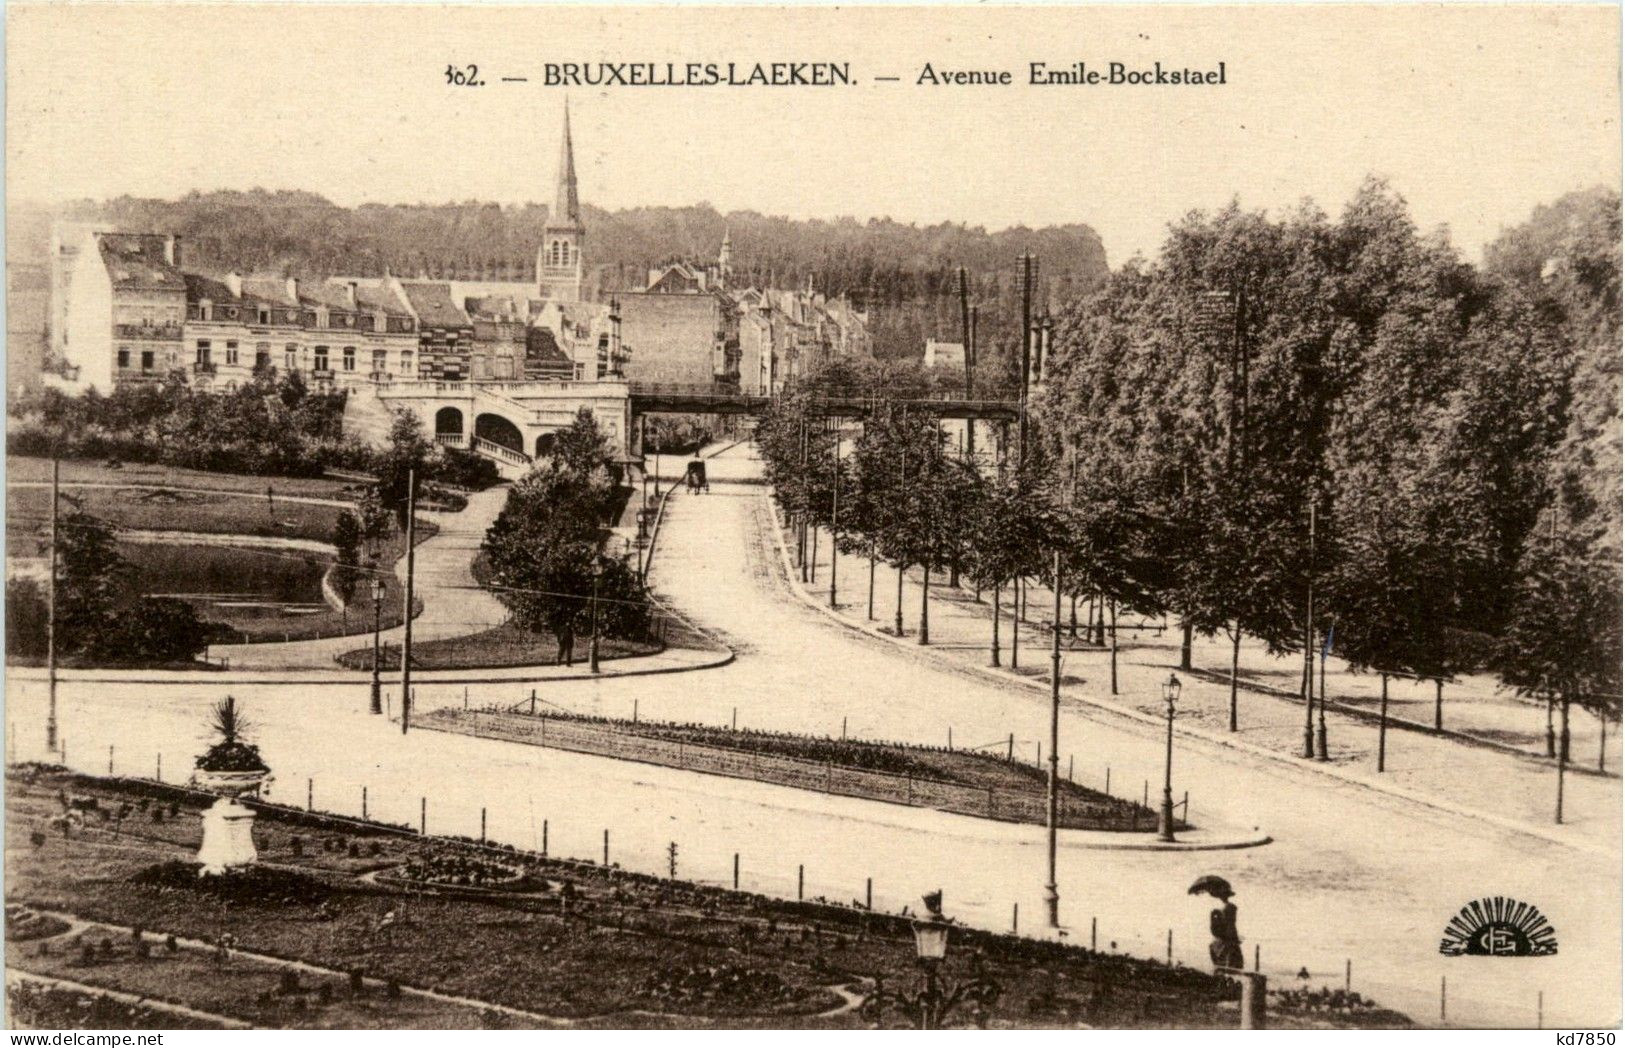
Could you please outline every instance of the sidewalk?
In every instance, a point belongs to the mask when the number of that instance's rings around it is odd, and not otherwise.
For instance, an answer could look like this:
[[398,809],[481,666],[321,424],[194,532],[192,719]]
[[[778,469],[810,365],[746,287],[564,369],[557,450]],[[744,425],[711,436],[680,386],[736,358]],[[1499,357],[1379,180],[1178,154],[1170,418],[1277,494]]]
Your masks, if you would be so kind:
[[[1199,667],[1222,665],[1224,673],[1179,673],[1183,685],[1175,733],[1246,752],[1466,817],[1595,852],[1618,854],[1620,837],[1620,783],[1617,777],[1571,774],[1565,780],[1565,825],[1553,825],[1557,783],[1554,764],[1543,758],[1517,756],[1422,732],[1389,729],[1386,742],[1386,772],[1375,771],[1379,732],[1373,720],[1349,716],[1328,702],[1329,762],[1301,759],[1304,714],[1301,702],[1259,693],[1248,686],[1284,676],[1294,686],[1302,663],[1288,655],[1271,666],[1267,657],[1248,659],[1245,646],[1237,733],[1228,732],[1228,644],[1196,645],[1192,662]],[[978,603],[970,593],[949,589],[944,574],[934,574],[931,585],[929,650],[939,658],[1048,694],[1051,633],[1034,622],[1024,622],[1019,639],[1018,668],[1010,669],[1011,608],[1006,590],[1001,628],[1001,669],[990,668],[991,593]],[[1158,730],[1166,717],[1160,686],[1178,666],[1179,631],[1170,628],[1163,637],[1121,642],[1118,655],[1118,693],[1111,694],[1109,652],[1063,637],[1063,703],[1098,707]],[[779,528],[788,585],[805,601],[850,626],[894,643],[917,644],[921,601],[919,570],[906,574],[903,587],[904,639],[892,635],[897,589],[896,570],[880,563],[876,573],[874,621],[868,620],[868,560],[843,554],[836,565],[838,608],[829,610],[829,535],[820,535],[817,577],[804,585],[794,564],[794,535]],[[1339,700],[1348,674],[1335,675],[1328,666],[1328,699]],[[1040,614],[1037,589],[1029,597],[1029,618]],[[1053,597],[1043,610],[1046,622],[1053,614]],[[1391,711],[1396,687],[1390,683]]]

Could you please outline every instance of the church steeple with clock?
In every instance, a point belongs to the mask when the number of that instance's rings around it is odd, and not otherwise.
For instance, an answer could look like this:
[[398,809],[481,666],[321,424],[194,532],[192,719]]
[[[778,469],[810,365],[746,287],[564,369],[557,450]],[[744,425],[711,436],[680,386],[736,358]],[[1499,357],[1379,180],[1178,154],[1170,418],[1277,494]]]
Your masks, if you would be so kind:
[[581,300],[584,278],[583,249],[586,232],[581,218],[568,108],[566,104],[554,202],[544,228],[543,240],[538,252],[537,269],[540,295],[548,300],[574,302]]

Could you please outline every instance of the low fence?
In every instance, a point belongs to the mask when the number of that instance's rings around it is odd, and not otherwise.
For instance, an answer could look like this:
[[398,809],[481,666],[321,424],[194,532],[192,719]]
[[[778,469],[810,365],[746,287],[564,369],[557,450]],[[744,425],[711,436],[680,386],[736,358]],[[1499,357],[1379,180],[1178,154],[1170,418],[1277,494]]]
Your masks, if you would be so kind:
[[[546,746],[558,749],[799,788],[824,793],[926,808],[996,820],[1043,825],[1047,817],[1047,799],[1041,789],[1017,790],[979,787],[936,779],[839,766],[834,763],[657,737],[610,725],[486,709],[479,711],[438,711],[419,720],[421,727]],[[1154,830],[1156,816],[1130,804],[1127,816],[1117,808],[1061,793],[1058,804],[1058,825],[1068,828],[1132,832]],[[1182,818],[1175,828],[1187,829]]]

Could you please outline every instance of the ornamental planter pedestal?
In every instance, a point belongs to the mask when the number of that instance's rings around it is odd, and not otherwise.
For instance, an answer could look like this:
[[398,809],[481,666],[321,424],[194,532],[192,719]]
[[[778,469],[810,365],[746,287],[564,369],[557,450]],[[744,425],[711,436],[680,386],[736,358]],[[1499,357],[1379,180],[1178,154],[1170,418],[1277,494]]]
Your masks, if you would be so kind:
[[255,812],[237,802],[237,798],[246,794],[257,795],[261,785],[270,777],[265,770],[220,772],[198,769],[193,776],[193,783],[204,789],[223,794],[203,816],[203,836],[197,859],[201,863],[200,876],[218,875],[253,865],[257,860],[257,852],[252,839],[252,828]]

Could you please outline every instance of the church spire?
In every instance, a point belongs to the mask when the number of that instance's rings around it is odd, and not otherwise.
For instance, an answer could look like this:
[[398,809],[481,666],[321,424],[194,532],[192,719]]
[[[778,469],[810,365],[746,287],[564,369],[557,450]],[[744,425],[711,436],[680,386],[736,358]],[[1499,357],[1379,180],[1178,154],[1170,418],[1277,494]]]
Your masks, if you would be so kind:
[[563,132],[557,170],[557,179],[554,203],[548,218],[547,227],[551,229],[583,229],[580,212],[577,182],[573,157],[573,148],[568,105],[567,101],[564,113]]

